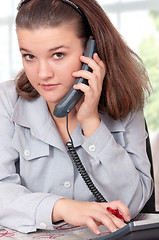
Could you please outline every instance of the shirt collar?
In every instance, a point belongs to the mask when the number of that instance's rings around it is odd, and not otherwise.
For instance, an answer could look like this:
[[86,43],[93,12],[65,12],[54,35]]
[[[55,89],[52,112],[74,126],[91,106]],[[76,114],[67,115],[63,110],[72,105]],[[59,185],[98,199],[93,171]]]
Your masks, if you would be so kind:
[[[24,127],[29,128],[33,136],[43,141],[64,151],[66,151],[65,147],[59,133],[48,109],[48,107],[46,102],[40,95],[39,97],[31,101],[27,101],[20,97],[19,97],[14,109],[12,117],[12,121],[16,123],[16,124]],[[82,143],[81,131],[81,127],[79,123],[76,128],[74,130],[72,134],[73,141],[75,147],[81,145]]]

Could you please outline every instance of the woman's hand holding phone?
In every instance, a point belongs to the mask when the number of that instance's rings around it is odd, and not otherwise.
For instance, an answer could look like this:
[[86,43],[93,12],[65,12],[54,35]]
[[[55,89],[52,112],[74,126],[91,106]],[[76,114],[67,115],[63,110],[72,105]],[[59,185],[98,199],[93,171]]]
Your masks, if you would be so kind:
[[60,221],[58,220],[63,220],[68,223],[74,225],[83,226],[87,226],[96,234],[100,234],[100,231],[98,227],[100,225],[104,225],[112,232],[116,231],[116,230],[125,226],[126,225],[123,220],[117,217],[111,213],[107,210],[107,207],[111,208],[116,209],[122,214],[122,216],[126,222],[130,221],[130,214],[128,209],[125,204],[121,201],[115,201],[107,203],[85,202],[78,201],[70,199],[59,199],[55,204],[52,216],[53,222]]
[[80,77],[84,78],[88,80],[88,85],[81,83],[74,85],[74,89],[83,91],[84,92],[84,96],[83,97],[76,106],[77,111],[77,115],[76,116],[82,127],[85,136],[88,137],[92,135],[98,127],[100,123],[100,121],[98,111],[98,105],[102,89],[103,81],[104,78],[106,73],[106,68],[103,62],[99,57],[97,53],[94,53],[93,58],[93,59],[83,56],[80,58],[83,63],[87,63],[88,65],[92,70],[92,72],[81,70],[78,71],[73,73],[73,77]]

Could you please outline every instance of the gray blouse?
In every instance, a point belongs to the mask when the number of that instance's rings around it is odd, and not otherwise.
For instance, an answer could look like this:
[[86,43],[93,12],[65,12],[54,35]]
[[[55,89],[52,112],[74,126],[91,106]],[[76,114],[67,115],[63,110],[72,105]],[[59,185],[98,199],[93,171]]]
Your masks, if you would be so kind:
[[[26,233],[35,231],[38,229],[54,229],[51,217],[54,205],[57,200],[64,197],[84,201],[95,201],[94,197],[87,187],[69,156],[57,130],[54,122],[48,110],[47,104],[43,98],[39,97],[31,101],[26,101],[17,95],[14,81],[8,81],[0,85],[0,207],[0,225],[2,225]],[[146,152],[146,139],[147,135],[144,125],[144,117],[142,112],[135,112],[129,114],[126,118],[119,120],[114,120],[107,114],[100,115],[101,119],[101,123],[99,127],[91,137],[87,138],[83,136],[81,126],[77,125],[72,135],[73,142],[77,152],[87,171],[94,184],[108,201],[117,200],[122,200],[129,208],[133,218],[142,208],[151,195],[153,186],[150,171],[150,164]]]

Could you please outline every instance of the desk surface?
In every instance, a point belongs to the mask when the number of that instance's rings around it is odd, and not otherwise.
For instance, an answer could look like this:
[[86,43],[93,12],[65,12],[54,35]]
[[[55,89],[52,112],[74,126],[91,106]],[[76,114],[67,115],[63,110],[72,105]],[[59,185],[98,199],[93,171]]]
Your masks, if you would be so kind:
[[[69,225],[70,224],[63,223],[63,224],[57,227],[56,230],[51,231],[45,230],[40,230],[34,233],[24,234],[7,228],[0,226],[0,239],[7,240],[44,240],[48,239],[73,240],[88,240],[88,239],[97,237],[89,228],[85,227],[77,227]],[[101,233],[101,237],[103,235],[107,235],[110,233],[108,229],[106,227],[102,226],[100,226]]]
[[[97,238],[97,234],[96,236],[88,227],[82,227],[74,226],[67,224],[63,222],[62,224],[58,225],[57,225],[56,229],[51,231],[47,230],[38,230],[37,232],[33,233],[25,234],[0,226],[0,239],[7,240],[39,240],[53,239],[62,240],[87,240]],[[136,223],[140,225],[142,225],[143,220],[145,220],[151,222],[155,220],[159,225],[159,214],[139,214],[137,219],[135,219]],[[104,236],[108,236],[106,237],[107,239],[110,232],[107,228],[103,226],[99,226],[101,233],[100,237],[104,240]],[[159,236],[159,228],[157,228],[158,232],[157,237]],[[119,239],[115,237],[113,237],[110,239]],[[112,233],[111,235],[118,233],[116,232],[117,233]],[[124,238],[120,238],[124,240],[126,239]],[[135,240],[132,238],[128,238],[133,240]],[[140,240],[143,238],[139,238]],[[157,238],[152,238],[155,239]]]

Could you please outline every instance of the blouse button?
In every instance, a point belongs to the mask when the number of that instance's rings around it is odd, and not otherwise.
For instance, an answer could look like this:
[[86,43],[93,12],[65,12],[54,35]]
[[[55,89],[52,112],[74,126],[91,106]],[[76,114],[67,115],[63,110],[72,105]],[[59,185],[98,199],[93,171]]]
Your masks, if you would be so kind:
[[93,152],[94,150],[95,152],[96,147],[95,149],[95,145],[90,145],[89,148],[89,150]]
[[66,188],[70,188],[71,187],[71,183],[67,181],[64,183],[64,187]]
[[27,148],[24,152],[24,155],[27,157],[29,157],[31,153],[30,152]]

